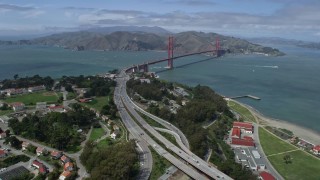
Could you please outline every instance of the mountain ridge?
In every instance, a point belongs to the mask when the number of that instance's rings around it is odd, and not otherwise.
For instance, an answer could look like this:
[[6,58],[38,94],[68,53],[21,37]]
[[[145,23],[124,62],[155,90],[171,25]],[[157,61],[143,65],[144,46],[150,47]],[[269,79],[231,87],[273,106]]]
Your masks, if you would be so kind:
[[[34,44],[54,46],[58,46],[78,51],[83,50],[96,50],[113,51],[117,50],[128,51],[167,50],[167,38],[168,34],[158,34],[146,32],[138,32],[118,31],[110,33],[103,32],[101,33],[86,31],[79,31],[77,32],[70,32],[55,34],[31,40],[22,40],[14,42],[10,41],[2,41],[0,44],[8,44],[6,45],[15,44]],[[190,53],[210,50],[215,48],[216,37],[220,39],[220,45],[222,49],[226,50],[227,53],[242,54],[246,54],[257,53],[272,56],[280,56],[285,54],[277,49],[266,47],[256,44],[250,43],[249,41],[238,38],[223,35],[215,33],[208,33],[192,31],[188,31],[172,34],[174,37],[174,44],[175,52],[178,52],[182,54],[186,53]]]

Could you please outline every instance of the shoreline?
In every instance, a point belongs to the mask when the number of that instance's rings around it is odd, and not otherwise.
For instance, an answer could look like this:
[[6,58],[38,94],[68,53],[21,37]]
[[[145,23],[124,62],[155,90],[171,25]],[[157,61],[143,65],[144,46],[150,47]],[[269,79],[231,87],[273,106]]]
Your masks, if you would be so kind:
[[320,143],[320,133],[317,132],[311,129],[297,125],[293,123],[283,120],[271,118],[264,115],[260,112],[254,108],[248,105],[235,100],[230,100],[236,102],[248,109],[253,115],[254,117],[258,119],[260,125],[265,125],[274,126],[272,127],[287,129],[293,132],[294,135],[315,145],[319,145]]

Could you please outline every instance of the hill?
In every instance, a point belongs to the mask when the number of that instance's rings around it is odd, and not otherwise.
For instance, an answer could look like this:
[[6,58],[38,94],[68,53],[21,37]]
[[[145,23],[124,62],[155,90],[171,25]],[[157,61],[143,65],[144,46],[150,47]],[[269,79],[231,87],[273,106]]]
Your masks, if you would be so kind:
[[[143,32],[135,32],[119,31],[110,33],[106,32],[102,33],[86,31],[82,31],[80,32],[72,32],[56,34],[32,40],[28,40],[13,42],[3,41],[2,44],[35,44],[55,46],[60,46],[68,49],[79,50],[98,50],[113,51],[117,50],[130,51],[162,50],[166,50],[167,46],[167,39],[168,35]],[[207,33],[191,31],[174,34],[174,42],[175,52],[178,52],[179,54],[196,52],[209,50],[214,48],[216,39],[219,36],[221,48],[226,50],[229,53],[242,54],[259,53],[272,56],[280,56],[285,54],[276,49],[255,44],[254,44],[242,39],[222,35],[214,33]]]

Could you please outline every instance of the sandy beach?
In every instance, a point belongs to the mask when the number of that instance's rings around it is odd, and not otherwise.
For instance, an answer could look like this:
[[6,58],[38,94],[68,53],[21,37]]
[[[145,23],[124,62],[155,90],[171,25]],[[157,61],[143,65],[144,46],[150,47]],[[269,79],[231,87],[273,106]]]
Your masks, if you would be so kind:
[[299,137],[313,144],[318,145],[320,144],[320,133],[314,131],[310,129],[296,125],[292,123],[286,121],[275,119],[268,117],[265,116],[252,107],[237,101],[236,102],[244,106],[248,109],[249,109],[252,114],[256,117],[260,124],[265,125],[273,126],[274,127],[287,129],[293,132],[295,136]]

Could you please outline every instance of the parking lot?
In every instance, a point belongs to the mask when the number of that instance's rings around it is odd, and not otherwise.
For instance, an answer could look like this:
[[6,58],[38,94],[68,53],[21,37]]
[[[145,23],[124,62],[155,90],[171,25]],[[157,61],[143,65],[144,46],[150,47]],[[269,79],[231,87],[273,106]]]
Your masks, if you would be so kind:
[[14,178],[12,177],[16,177],[25,173],[29,172],[25,167],[21,166],[20,166],[18,167],[17,167],[13,169],[3,172],[0,173],[0,179],[5,180],[9,180]]

